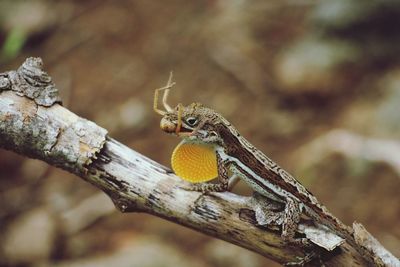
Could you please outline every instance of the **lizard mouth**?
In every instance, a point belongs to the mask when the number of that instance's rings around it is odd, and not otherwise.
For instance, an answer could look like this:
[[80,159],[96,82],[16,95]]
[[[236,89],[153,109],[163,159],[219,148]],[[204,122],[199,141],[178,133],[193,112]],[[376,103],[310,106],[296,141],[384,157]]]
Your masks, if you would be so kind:
[[195,132],[193,130],[182,127],[181,127],[179,132],[174,132],[177,136],[182,137],[188,137],[193,136],[191,135]]
[[177,133],[181,133],[188,134],[186,133],[191,133],[194,131],[192,129],[188,129],[184,127],[181,127],[179,132]]
[[181,137],[189,136],[194,132],[192,129],[188,129],[182,126],[178,129],[178,125],[165,118],[163,118],[160,122],[160,128],[165,132],[171,134],[175,134],[178,136],[183,136]]

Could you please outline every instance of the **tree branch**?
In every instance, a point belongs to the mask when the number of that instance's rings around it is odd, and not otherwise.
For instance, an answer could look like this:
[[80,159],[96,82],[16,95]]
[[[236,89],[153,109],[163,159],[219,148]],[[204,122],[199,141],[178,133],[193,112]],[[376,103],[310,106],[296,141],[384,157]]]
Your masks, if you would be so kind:
[[[179,179],[167,168],[132,150],[108,136],[106,130],[87,120],[83,119],[61,106],[57,90],[49,77],[42,69],[42,62],[40,58],[28,58],[17,71],[11,71],[0,74],[0,147],[8,149],[29,157],[36,158],[75,174],[104,191],[112,200],[117,208],[123,212],[145,212],[174,222],[254,251],[280,263],[294,262],[311,252],[303,247],[289,246],[281,240],[279,226],[258,226],[255,217],[256,202],[254,198],[239,196],[228,192],[205,195],[197,192],[188,191],[183,188],[186,184]],[[321,261],[327,266],[368,266],[366,260],[346,243],[329,252],[317,246],[312,247],[312,251],[317,252],[321,255],[320,260],[311,261],[308,266],[320,266]],[[377,242],[372,242],[368,233],[364,236],[372,247],[377,247],[387,256],[377,255],[377,265],[397,266],[398,260],[389,253]],[[303,221],[298,234],[307,236],[307,229],[316,229],[310,222]],[[278,213],[281,206],[268,200],[263,200],[272,211]]]

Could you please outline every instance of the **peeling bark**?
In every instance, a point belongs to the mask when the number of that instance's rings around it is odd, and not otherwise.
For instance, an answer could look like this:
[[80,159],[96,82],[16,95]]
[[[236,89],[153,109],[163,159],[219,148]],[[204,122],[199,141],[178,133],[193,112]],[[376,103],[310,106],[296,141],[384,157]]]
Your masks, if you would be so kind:
[[[316,252],[320,257],[308,263],[307,266],[320,266],[322,261],[326,266],[368,266],[367,262],[356,250],[346,243],[329,252],[315,245],[310,248],[295,246],[289,246],[281,240],[279,225],[266,227],[257,225],[255,200],[251,197],[239,196],[228,192],[205,195],[200,193],[184,190],[186,184],[178,178],[167,168],[132,150],[108,136],[106,130],[89,121],[79,117],[61,106],[57,91],[49,76],[42,69],[42,61],[36,58],[29,58],[17,71],[0,73],[0,147],[8,149],[30,157],[40,159],[50,164],[64,169],[79,176],[104,191],[112,200],[117,208],[123,212],[145,212],[174,222],[254,251],[280,263],[295,262],[311,252]],[[377,242],[371,242],[368,244],[378,251],[376,265],[381,266],[399,266],[398,261]],[[299,235],[307,236],[307,232],[315,233],[316,228],[304,220],[299,228]],[[277,213],[282,208],[279,204],[264,200],[271,212]]]

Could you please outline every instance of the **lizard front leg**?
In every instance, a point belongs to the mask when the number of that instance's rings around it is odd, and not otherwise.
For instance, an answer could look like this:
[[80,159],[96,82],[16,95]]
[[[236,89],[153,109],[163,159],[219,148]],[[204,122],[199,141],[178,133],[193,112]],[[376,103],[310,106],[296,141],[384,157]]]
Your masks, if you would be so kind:
[[196,184],[192,186],[191,190],[195,191],[199,191],[204,193],[213,192],[223,192],[228,190],[229,181],[228,170],[228,169],[225,162],[223,161],[218,153],[216,153],[217,162],[218,170],[218,183],[214,184],[206,183]]

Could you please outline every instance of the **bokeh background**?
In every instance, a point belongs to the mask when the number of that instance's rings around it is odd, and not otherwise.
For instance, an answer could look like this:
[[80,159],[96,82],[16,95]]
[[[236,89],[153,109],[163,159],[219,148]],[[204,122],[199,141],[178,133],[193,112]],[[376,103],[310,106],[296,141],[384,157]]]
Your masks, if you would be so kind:
[[[153,90],[165,84],[170,70],[174,71],[177,84],[170,98],[171,104],[200,102],[217,110],[233,123],[245,137],[295,176],[321,200],[331,211],[348,224],[357,219],[392,252],[400,258],[400,2],[395,0],[375,1],[351,0],[320,1],[306,0],[215,0],[193,1],[178,0],[160,1],[131,0],[111,1],[102,0],[70,1],[37,0],[33,1],[0,0],[0,72],[16,68],[29,56],[43,57],[46,69],[59,89],[66,107],[108,129],[111,136],[149,157],[168,166],[170,153],[179,140],[159,131],[159,116],[152,112]],[[72,175],[37,161],[0,149],[0,266],[101,266],[180,267],[215,266],[219,267],[272,266],[278,265],[251,252],[146,214],[122,214],[117,212],[108,198],[97,189]],[[236,193],[250,194],[245,185],[239,184]]]

